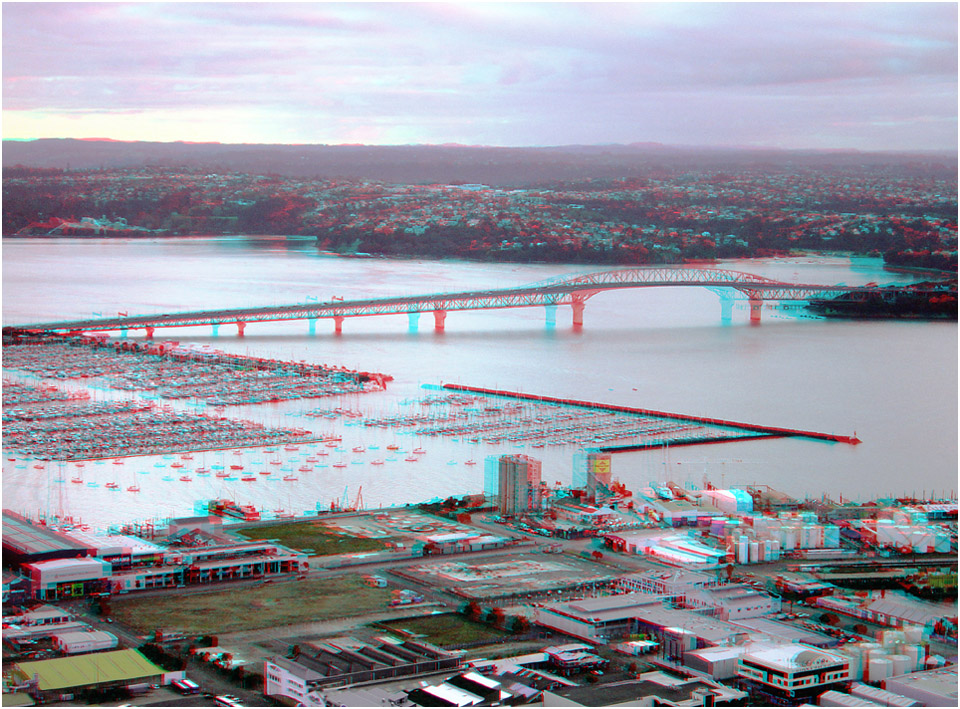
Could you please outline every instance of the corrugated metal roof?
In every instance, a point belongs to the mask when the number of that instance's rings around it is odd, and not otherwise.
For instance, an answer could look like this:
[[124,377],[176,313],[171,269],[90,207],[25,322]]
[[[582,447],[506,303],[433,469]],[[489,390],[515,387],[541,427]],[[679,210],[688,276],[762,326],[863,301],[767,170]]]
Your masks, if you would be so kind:
[[15,667],[26,680],[37,674],[39,679],[39,690],[46,691],[88,686],[103,683],[120,682],[164,675],[164,670],[150,662],[138,650],[128,649],[72,657],[20,663]]
[[3,546],[12,548],[22,554],[43,554],[58,551],[85,551],[85,547],[81,544],[48,528],[34,525],[24,518],[8,510],[3,510],[2,519],[2,526]]

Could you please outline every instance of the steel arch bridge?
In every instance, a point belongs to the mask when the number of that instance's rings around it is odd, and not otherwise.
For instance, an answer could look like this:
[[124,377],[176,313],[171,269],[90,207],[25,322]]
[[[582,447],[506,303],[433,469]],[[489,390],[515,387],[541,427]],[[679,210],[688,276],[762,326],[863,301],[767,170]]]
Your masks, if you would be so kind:
[[344,318],[407,313],[413,328],[420,313],[433,312],[436,330],[443,330],[447,312],[455,311],[543,306],[547,308],[547,324],[555,324],[556,306],[571,305],[574,327],[582,326],[585,300],[603,291],[630,288],[663,287],[705,287],[721,294],[733,294],[750,302],[751,321],[759,322],[763,301],[806,301],[812,298],[829,298],[843,293],[876,291],[878,287],[787,283],[743,272],[708,268],[644,267],[601,271],[559,277],[528,285],[510,288],[366,299],[300,303],[288,305],[129,316],[126,312],[113,317],[31,324],[3,328],[66,333],[96,330],[125,332],[131,329],[144,329],[151,338],[156,328],[212,325],[216,334],[219,325],[234,324],[242,336],[247,323],[308,319],[313,334],[317,319],[333,319],[336,333],[341,333]]

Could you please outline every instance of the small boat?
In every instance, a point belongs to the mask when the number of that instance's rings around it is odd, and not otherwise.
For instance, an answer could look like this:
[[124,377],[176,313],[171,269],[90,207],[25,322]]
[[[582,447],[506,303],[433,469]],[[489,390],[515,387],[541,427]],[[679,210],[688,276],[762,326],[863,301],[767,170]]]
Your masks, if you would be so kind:
[[201,467],[195,471],[199,474],[208,474],[210,471],[210,469],[205,467]]
[[346,463],[342,461],[338,461],[338,462],[332,464],[332,467],[339,468],[343,468],[348,467]]
[[88,482],[87,485],[89,487],[99,487],[99,483],[95,482]]
[[271,465],[281,465],[282,463],[282,461],[278,459],[273,460],[269,461]]
[[317,455],[320,456],[328,456],[329,452],[325,450],[321,449],[317,451]]
[[162,480],[167,481],[173,481],[174,479],[172,476],[168,475],[164,476],[163,476]]
[[420,447],[413,449],[412,453],[416,455],[421,455],[426,453],[425,449],[419,448]]
[[244,481],[250,482],[251,481],[256,481],[257,477],[253,475],[247,475],[241,476],[241,480]]
[[191,477],[187,475],[182,475],[184,476],[180,476],[179,480],[182,482],[191,482],[192,478]]
[[189,454],[181,454],[180,458],[183,460],[192,460],[193,456]]
[[448,466],[452,466],[457,465],[457,461],[455,460],[449,460],[447,463]]
[[243,470],[243,466],[234,464],[229,466],[231,470]]
[[282,478],[285,481],[296,481],[299,479],[295,476],[291,475],[287,475]]
[[122,465],[124,461],[119,459],[116,459],[111,462],[115,465]]
[[325,443],[325,446],[329,447],[334,448],[338,446],[338,443],[334,441],[329,441]]
[[72,478],[70,483],[81,484],[84,482],[82,478]]
[[230,475],[230,473],[226,471],[219,471],[215,474],[217,478],[228,478]]
[[386,450],[396,451],[400,450],[400,446],[398,444],[392,443],[386,446]]
[[118,483],[114,482],[109,482],[105,484],[105,487],[109,489],[119,489],[119,487]]
[[43,470],[45,466],[43,465],[33,465],[34,469],[41,470]]
[[362,446],[359,446],[352,448],[352,451],[356,453],[360,453],[365,452],[366,449]]
[[179,462],[175,462],[177,463],[172,463],[170,467],[173,468],[179,469],[184,467],[184,464]]
[[267,470],[261,470],[260,472],[259,470],[259,475],[266,476],[267,476],[271,475],[271,471]]
[[127,491],[132,492],[140,492],[140,488],[137,484],[132,486],[127,487]]
[[415,456],[409,456],[404,459],[404,460],[408,462],[416,462],[420,459]]
[[372,465],[383,465],[385,461],[381,459],[377,459],[372,461],[371,462]]
[[475,461],[471,459],[472,460],[468,460],[463,464],[468,465],[476,465],[476,463]]
[[310,472],[312,471],[312,467],[310,466],[301,466],[297,469],[301,472]]
[[284,450],[290,451],[294,451],[299,450],[299,446],[295,445],[286,445],[285,447],[284,445]]

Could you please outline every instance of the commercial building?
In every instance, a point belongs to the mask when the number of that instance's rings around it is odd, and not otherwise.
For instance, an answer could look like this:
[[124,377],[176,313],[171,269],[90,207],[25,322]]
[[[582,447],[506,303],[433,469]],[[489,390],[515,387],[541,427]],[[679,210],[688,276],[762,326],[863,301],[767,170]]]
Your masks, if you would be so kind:
[[622,638],[636,632],[636,618],[642,609],[661,606],[664,597],[643,593],[632,593],[605,597],[579,600],[563,603],[540,606],[536,608],[536,619],[539,624],[560,632],[594,643],[603,643]]
[[740,658],[736,675],[758,689],[773,696],[793,700],[803,698],[812,698],[849,680],[849,659],[840,654],[801,645],[792,644],[758,650],[744,654]]
[[542,507],[542,492],[541,488],[542,466],[540,461],[529,456],[519,454],[500,456],[499,461],[498,479],[499,501],[499,511],[502,516],[511,516],[531,512],[539,512]]
[[64,654],[70,655],[114,649],[118,646],[118,638],[110,632],[95,630],[72,630],[64,632],[57,632],[51,636],[58,651]]
[[44,525],[35,524],[25,517],[5,508],[2,512],[2,547],[4,564],[18,567],[25,563],[31,563],[57,559],[72,559],[94,555],[95,550],[63,533]]

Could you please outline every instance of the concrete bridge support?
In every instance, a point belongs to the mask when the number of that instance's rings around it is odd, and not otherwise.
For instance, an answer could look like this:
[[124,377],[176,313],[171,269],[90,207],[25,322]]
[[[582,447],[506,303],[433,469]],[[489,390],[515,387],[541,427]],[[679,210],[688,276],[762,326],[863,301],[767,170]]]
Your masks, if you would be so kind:
[[149,327],[149,326],[145,328],[146,330],[146,338],[149,339],[153,339],[154,335],[155,329],[154,327]]
[[759,324],[761,320],[761,315],[763,302],[764,301],[758,298],[752,297],[749,299],[750,315],[750,323]]
[[212,336],[214,337],[218,337],[219,328],[219,324],[215,323],[211,323],[212,331]]
[[443,332],[445,329],[445,320],[447,315],[447,311],[439,309],[433,311],[434,316],[435,320],[435,332]]
[[240,337],[244,337],[244,334],[246,323],[239,320],[236,324],[238,329],[238,336]]
[[556,315],[558,306],[555,304],[545,304],[545,322],[547,329],[554,329],[556,326]]
[[120,335],[121,339],[126,339],[128,335],[128,331],[127,328],[122,328],[120,331]]
[[412,333],[418,331],[418,326],[420,314],[419,312],[408,312],[408,331]]
[[720,294],[721,316],[721,322],[728,325],[732,320],[732,315],[734,303],[734,299],[724,294]]
[[310,336],[316,336],[316,326],[317,318],[308,318],[308,332]]
[[578,329],[583,327],[583,314],[585,307],[585,299],[581,296],[574,294],[572,304],[572,313],[573,311],[572,321],[573,327]]
[[334,324],[334,331],[336,335],[342,335],[342,325],[344,320],[344,316],[333,316]]

